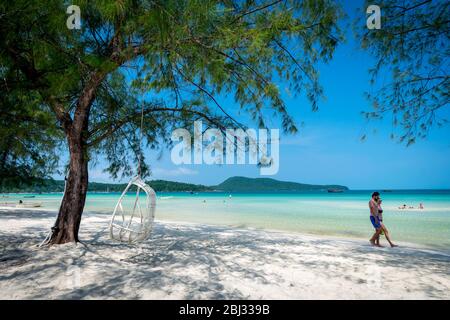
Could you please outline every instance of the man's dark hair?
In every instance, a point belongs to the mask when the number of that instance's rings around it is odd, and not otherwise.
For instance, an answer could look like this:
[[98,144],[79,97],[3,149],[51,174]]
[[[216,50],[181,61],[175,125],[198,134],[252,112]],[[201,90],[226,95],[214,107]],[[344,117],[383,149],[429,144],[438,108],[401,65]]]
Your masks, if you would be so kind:
[[379,196],[381,194],[378,192],[373,192],[372,194],[372,198],[376,196]]

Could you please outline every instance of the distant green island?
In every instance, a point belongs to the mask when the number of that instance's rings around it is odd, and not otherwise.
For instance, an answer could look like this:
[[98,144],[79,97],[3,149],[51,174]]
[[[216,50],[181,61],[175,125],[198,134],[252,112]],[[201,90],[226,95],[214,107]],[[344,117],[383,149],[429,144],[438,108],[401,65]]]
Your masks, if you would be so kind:
[[317,191],[325,191],[329,190],[338,191],[345,191],[349,190],[348,187],[340,185],[316,185],[282,181],[269,178],[257,178],[235,177],[231,177],[213,188],[221,191],[232,192],[294,192]]
[[[343,192],[349,190],[346,186],[336,185],[316,185],[282,181],[269,178],[232,177],[215,186],[209,186],[162,180],[151,180],[146,182],[157,192],[250,192],[254,193],[263,192],[299,192],[322,191]],[[64,181],[51,179],[33,179],[27,184],[21,183],[13,185],[6,183],[0,183],[0,193],[39,193],[64,192]],[[125,188],[127,184],[120,184],[91,182],[88,186],[88,192],[122,192]]]

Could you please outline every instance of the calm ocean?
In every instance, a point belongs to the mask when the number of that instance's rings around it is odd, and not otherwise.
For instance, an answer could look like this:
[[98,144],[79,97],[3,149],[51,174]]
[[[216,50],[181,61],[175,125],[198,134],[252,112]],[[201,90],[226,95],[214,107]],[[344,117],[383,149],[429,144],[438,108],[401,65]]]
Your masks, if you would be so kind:
[[[368,239],[373,231],[369,219],[368,202],[372,191],[351,191],[343,193],[331,193],[253,194],[206,193],[158,193],[156,220],[181,221],[220,225],[269,229],[284,231]],[[382,193],[384,214],[384,221],[391,233],[394,240],[428,246],[450,252],[450,190],[430,191],[413,190],[415,191],[394,191]],[[119,195],[118,193],[89,193],[85,211],[90,211],[111,214]],[[62,194],[44,194],[36,195],[10,194],[5,198],[0,198],[0,202],[13,202],[21,199],[27,202],[42,202],[44,209],[57,210]],[[417,209],[398,210],[398,207],[404,204]],[[135,195],[130,193],[125,199],[131,204]],[[425,210],[417,210],[419,203],[423,203]]]

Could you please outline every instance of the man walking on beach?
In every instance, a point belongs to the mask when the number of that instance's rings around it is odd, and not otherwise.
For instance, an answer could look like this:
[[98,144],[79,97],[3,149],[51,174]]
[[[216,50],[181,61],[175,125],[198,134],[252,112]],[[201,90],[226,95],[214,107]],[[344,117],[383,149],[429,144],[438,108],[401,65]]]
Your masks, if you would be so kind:
[[379,215],[378,210],[378,201],[380,197],[380,196],[379,192],[374,192],[370,201],[369,200],[370,218],[371,222],[375,229],[376,230],[374,234],[370,240],[370,243],[374,246],[380,246],[376,241],[379,237],[382,230],[381,222],[380,221],[378,215]]

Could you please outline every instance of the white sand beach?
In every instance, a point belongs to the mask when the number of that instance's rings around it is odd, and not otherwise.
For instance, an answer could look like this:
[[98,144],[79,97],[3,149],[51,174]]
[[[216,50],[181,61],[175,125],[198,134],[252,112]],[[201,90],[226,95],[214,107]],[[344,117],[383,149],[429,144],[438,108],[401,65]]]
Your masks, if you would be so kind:
[[43,210],[0,208],[0,299],[450,299],[450,256],[445,253],[407,245],[392,249],[371,247],[367,241],[339,239],[266,231],[157,221],[152,237],[142,244],[134,246],[112,242],[108,237],[107,226],[110,218],[105,214],[85,213],[82,220],[80,234],[81,244],[69,244],[47,248],[37,248],[37,244],[44,239],[57,213]]

